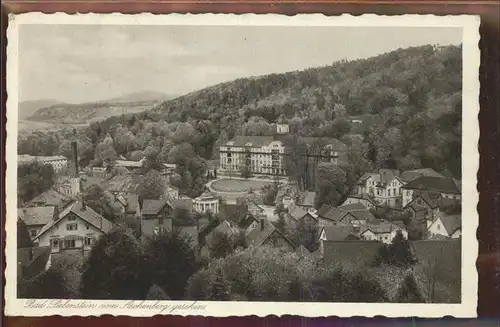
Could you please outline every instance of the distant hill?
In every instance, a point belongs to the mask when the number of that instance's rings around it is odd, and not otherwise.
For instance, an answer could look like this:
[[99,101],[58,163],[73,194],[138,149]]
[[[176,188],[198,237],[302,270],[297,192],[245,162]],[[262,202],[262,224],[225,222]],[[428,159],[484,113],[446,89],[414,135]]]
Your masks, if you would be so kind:
[[53,99],[40,99],[42,100],[37,100],[23,101],[18,104],[18,118],[19,120],[23,120],[29,117],[35,113],[35,112],[41,108],[52,106],[58,104],[62,103],[61,102]]
[[151,108],[156,105],[162,102],[175,97],[174,95],[168,95],[157,92],[149,91],[138,92],[103,101],[74,104],[60,103],[50,104],[40,108],[26,118],[28,121],[47,122],[59,124],[83,124],[101,120],[113,116],[119,116],[123,114],[128,114],[141,112]]
[[165,94],[160,92],[152,91],[143,91],[131,93],[126,95],[105,100],[105,102],[120,103],[126,102],[145,101],[159,101],[157,102],[166,101],[172,99],[176,97],[176,95]]

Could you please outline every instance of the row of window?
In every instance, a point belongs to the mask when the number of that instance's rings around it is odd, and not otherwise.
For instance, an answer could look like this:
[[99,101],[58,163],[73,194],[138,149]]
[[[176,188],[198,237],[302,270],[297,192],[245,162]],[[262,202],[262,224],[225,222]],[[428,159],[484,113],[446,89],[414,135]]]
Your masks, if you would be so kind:
[[[62,248],[69,249],[76,248],[76,240],[74,239],[68,240],[52,239],[50,240],[51,246],[51,247],[56,249],[58,248]],[[94,245],[96,241],[94,238],[90,237],[85,237],[84,240],[84,246],[90,246]]]

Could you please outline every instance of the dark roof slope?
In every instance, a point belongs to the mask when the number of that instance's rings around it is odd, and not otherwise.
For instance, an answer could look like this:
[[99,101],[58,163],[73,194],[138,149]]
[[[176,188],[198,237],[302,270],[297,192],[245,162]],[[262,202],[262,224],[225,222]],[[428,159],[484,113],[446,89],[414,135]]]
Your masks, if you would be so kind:
[[408,182],[409,182],[419,177],[424,176],[438,177],[443,178],[444,176],[433,169],[431,168],[420,168],[422,169],[418,169],[410,170],[402,172],[400,177],[403,181]]
[[37,196],[28,202],[28,205],[37,205],[42,204],[46,206],[57,206],[58,208],[62,208],[68,204],[72,199],[67,196],[62,194],[52,189],[50,189]]
[[328,205],[323,205],[318,211],[317,213],[319,217],[333,221],[337,222],[341,220],[347,213],[339,208]]
[[426,190],[441,193],[460,194],[461,192],[460,188],[458,184],[454,179],[450,178],[444,178],[429,176],[422,176],[417,178],[403,186],[403,188],[408,189]]
[[164,199],[146,199],[143,201],[143,205],[142,214],[145,215],[158,215],[161,210],[166,206],[168,205],[172,207],[167,199],[163,198]]
[[358,237],[354,235],[354,231],[352,227],[350,226],[342,226],[338,225],[340,226],[328,226],[324,228],[325,236],[326,240],[329,241],[343,241],[347,239],[351,236],[355,238],[359,238]]
[[455,231],[460,230],[462,226],[461,221],[461,215],[454,215],[440,214],[440,219],[449,235],[452,235]]
[[339,265],[346,269],[364,269],[371,266],[379,250],[384,244],[380,242],[368,241],[352,241],[348,242],[342,241],[327,241],[323,243],[324,251],[324,255],[323,259],[324,265]]
[[237,226],[242,229],[244,229],[246,230],[252,223],[257,222],[258,222],[258,219],[256,218],[251,214],[246,214],[243,218],[238,221]]
[[54,219],[55,211],[55,206],[40,206],[38,207],[32,207],[22,208],[18,209],[18,217],[24,221],[27,226],[40,225],[45,225],[50,222]]

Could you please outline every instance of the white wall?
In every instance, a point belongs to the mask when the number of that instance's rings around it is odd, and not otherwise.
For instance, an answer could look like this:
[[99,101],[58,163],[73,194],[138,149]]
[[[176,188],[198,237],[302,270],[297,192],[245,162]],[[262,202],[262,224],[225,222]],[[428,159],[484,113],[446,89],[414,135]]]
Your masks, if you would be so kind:
[[445,228],[440,219],[441,218],[437,218],[430,226],[428,229],[429,233],[429,236],[436,235],[441,235],[446,237],[450,237],[447,232]]
[[[73,221],[68,220],[68,215],[61,220],[49,230],[39,237],[38,240],[39,246],[51,246],[50,239],[62,239],[67,236],[78,236],[82,238],[81,240],[75,242],[76,248],[80,248],[84,245],[82,240],[86,237],[90,237],[96,240],[104,233],[80,218]],[[69,231],[66,226],[69,224],[74,224],[75,222],[77,225],[77,229]],[[60,246],[56,248],[52,247],[52,252],[59,252]],[[90,250],[91,246],[86,246],[85,248]],[[69,215],[76,216],[71,213]]]

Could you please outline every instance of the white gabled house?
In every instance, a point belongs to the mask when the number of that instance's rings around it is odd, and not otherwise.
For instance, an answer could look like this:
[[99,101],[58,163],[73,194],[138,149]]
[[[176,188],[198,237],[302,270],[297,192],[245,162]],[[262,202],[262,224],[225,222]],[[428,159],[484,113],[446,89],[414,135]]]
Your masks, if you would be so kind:
[[369,224],[361,227],[363,231],[360,233],[360,237],[365,240],[374,241],[379,241],[387,244],[391,243],[394,238],[399,230],[403,234],[404,238],[408,239],[408,233],[404,227],[385,221],[375,224]]
[[82,203],[74,201],[61,212],[54,221],[44,226],[33,241],[42,247],[45,246],[50,247],[52,253],[63,251],[67,249],[75,249],[90,250],[100,236],[107,233],[113,228],[113,224],[89,207]]
[[449,238],[460,238],[462,233],[461,228],[461,215],[448,215],[443,213],[439,213],[434,220],[430,225],[428,229],[428,236],[431,237],[439,235]]
[[401,187],[406,184],[399,176],[399,171],[387,169],[380,169],[378,173],[366,173],[358,180],[356,192],[358,196],[365,196],[372,197],[377,204],[384,204],[392,207],[401,205],[402,199],[402,192]]

